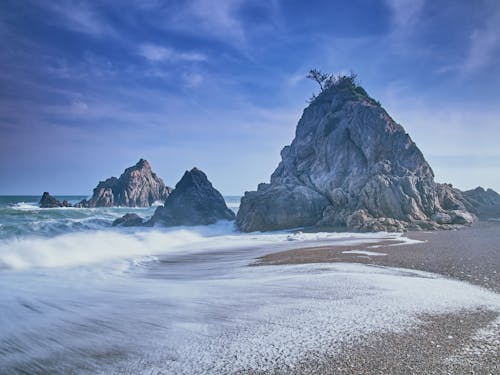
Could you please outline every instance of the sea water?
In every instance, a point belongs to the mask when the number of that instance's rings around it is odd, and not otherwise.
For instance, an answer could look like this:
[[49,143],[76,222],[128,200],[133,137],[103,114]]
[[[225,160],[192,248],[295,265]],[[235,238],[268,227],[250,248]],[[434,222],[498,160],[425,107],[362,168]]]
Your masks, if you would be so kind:
[[[210,226],[162,228],[112,228],[113,220],[128,212],[134,212],[144,218],[151,216],[156,208],[68,208],[40,209],[37,205],[38,197],[0,197],[0,373],[126,373],[219,374],[252,369],[266,371],[294,366],[307,353],[332,354],[342,345],[366,334],[405,329],[416,324],[420,313],[438,313],[477,308],[499,310],[498,295],[470,285],[423,272],[349,264],[318,264],[283,266],[254,266],[256,257],[272,252],[303,247],[331,245],[355,245],[368,241],[407,240],[399,234],[305,233],[294,231],[243,234],[236,229],[233,222],[223,221]],[[239,197],[226,197],[229,207],[237,212]],[[57,197],[74,203],[85,197]]]

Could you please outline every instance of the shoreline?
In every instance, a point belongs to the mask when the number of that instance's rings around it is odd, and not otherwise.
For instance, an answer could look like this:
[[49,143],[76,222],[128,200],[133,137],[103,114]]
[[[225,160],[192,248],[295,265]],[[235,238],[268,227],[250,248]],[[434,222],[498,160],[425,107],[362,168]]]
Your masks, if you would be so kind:
[[[418,317],[420,323],[407,331],[396,333],[379,333],[351,343],[332,355],[320,356],[316,353],[305,353],[304,357],[292,371],[284,371],[277,369],[276,373],[353,374],[367,374],[409,373],[416,374],[441,373],[474,373],[489,374],[500,373],[498,354],[500,347],[500,312],[480,309],[459,311],[449,314],[428,314]],[[392,241],[349,246],[332,246],[310,247],[273,253],[258,258],[254,266],[338,262],[359,263],[376,266],[405,268],[435,273],[477,285],[495,292],[500,293],[500,221],[482,221],[471,227],[451,231],[419,232],[404,233],[407,238],[424,242],[410,244]]]
[[[276,252],[257,258],[253,266],[316,263],[359,263],[372,265],[414,269],[443,275],[455,279],[468,282],[496,292],[500,294],[500,221],[481,221],[471,227],[467,227],[457,230],[425,232],[406,232],[404,236],[421,242],[409,244],[401,241],[394,241],[372,242],[358,245],[306,247]],[[368,252],[366,255],[358,252]],[[379,253],[372,255],[368,253]]]

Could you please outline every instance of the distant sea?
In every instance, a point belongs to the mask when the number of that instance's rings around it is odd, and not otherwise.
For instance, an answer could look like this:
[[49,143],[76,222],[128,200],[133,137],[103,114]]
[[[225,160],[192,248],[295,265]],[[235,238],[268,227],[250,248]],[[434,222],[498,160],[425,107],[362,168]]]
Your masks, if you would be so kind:
[[[41,196],[0,196],[0,239],[16,238],[20,239],[26,236],[52,236],[66,233],[105,229],[110,227],[114,220],[128,212],[134,212],[144,218],[151,217],[157,206],[163,203],[159,202],[148,208],[136,208],[122,207],[85,209],[71,208],[40,209],[38,204]],[[224,196],[228,207],[236,213],[239,207],[240,196]],[[79,202],[88,196],[66,195],[68,196],[56,196],[60,201],[67,200],[72,204]]]

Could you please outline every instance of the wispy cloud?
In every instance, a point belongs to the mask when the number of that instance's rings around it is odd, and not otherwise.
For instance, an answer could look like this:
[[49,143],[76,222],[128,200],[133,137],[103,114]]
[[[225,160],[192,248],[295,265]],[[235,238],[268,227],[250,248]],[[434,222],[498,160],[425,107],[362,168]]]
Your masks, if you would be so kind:
[[61,25],[70,30],[95,36],[116,36],[117,34],[111,24],[104,19],[99,11],[88,2],[60,1],[52,1],[47,3],[49,9],[58,16]]
[[419,16],[425,4],[425,0],[386,0],[386,3],[392,12],[394,25],[399,29],[405,29],[413,25],[418,22]]
[[204,80],[204,76],[202,74],[195,72],[191,72],[183,74],[183,77],[184,81],[189,88],[195,88],[201,85]]
[[186,2],[186,6],[175,14],[171,21],[173,21],[170,25],[185,32],[204,33],[208,35],[235,41],[243,42],[245,38],[245,32],[241,20],[237,17],[237,12],[244,2],[244,0],[195,0],[190,2]]
[[499,29],[500,21],[500,7],[496,7],[485,20],[482,27],[475,29],[470,36],[470,43],[468,52],[465,60],[461,67],[462,72],[466,74],[474,72],[495,62],[500,49],[500,33]]
[[149,44],[142,44],[139,48],[139,55],[152,62],[173,62],[184,61],[199,62],[207,60],[206,55],[196,52],[185,52],[176,50],[172,48],[162,46],[148,43]]

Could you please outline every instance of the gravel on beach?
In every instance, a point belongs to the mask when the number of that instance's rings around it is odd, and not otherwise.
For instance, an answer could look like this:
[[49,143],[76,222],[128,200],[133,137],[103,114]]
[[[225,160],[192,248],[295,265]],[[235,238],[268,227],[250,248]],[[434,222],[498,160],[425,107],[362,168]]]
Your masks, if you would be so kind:
[[[274,370],[276,374],[485,374],[500,374],[500,316],[498,311],[468,310],[449,314],[419,316],[420,323],[408,332],[379,334],[348,343],[337,354],[326,357],[316,353],[305,353],[302,361],[293,368]],[[424,242],[419,243],[403,244],[392,241],[376,242],[352,246],[333,246],[298,249],[269,254],[258,259],[256,265],[263,265],[338,262],[353,262],[373,265],[415,269],[440,274],[484,287],[496,293],[500,293],[500,221],[477,222],[473,227],[453,231],[419,232],[406,233],[404,236]]]

